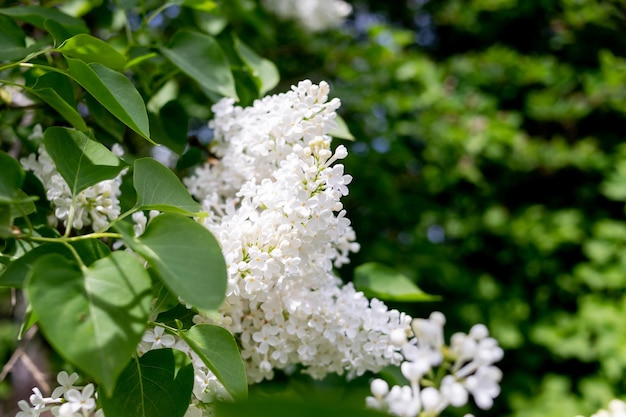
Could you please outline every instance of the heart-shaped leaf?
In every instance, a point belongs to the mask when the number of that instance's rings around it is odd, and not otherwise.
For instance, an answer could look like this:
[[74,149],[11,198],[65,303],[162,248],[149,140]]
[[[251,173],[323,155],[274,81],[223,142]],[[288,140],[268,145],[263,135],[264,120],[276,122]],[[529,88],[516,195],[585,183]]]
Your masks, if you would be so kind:
[[180,215],[166,213],[158,216],[151,220],[144,233],[139,237],[134,237],[133,231],[121,223],[114,226],[123,236],[125,243],[144,258],[156,271],[168,287],[182,299],[200,309],[213,310],[220,306],[225,296],[227,277],[226,265],[218,242],[208,229],[191,219]]
[[134,86],[124,75],[105,66],[97,63],[88,64],[78,59],[67,57],[68,67],[66,73],[102,104],[110,112],[130,128],[150,142],[155,143],[150,139],[149,122],[145,105],[139,93]]
[[58,171],[67,183],[71,191],[75,195],[86,188],[104,180],[115,178],[127,165],[104,146],[100,143],[90,138],[85,134],[79,131],[60,127],[51,127],[44,132],[44,143],[47,151],[54,162]]
[[115,70],[122,70],[125,66],[126,62],[126,58],[114,48],[104,41],[87,34],[79,34],[66,40],[58,49],[63,55],[79,59],[87,63],[99,63]]
[[120,376],[115,390],[112,395],[108,396],[104,392],[99,397],[104,411],[107,417],[182,417],[188,408],[194,381],[194,372],[191,364],[186,365],[176,372],[174,355],[172,349],[161,349],[148,352],[138,359],[133,359]]
[[117,378],[135,351],[145,329],[149,315],[151,295],[151,283],[147,272],[136,258],[128,252],[118,251],[95,262],[89,267],[80,267],[77,263],[57,254],[45,255],[34,264],[32,274],[26,288],[33,310],[37,314],[42,331],[53,347],[66,359],[96,379],[107,392],[112,392]]
[[248,395],[248,385],[244,365],[236,342],[233,336],[225,329],[218,326],[206,324],[192,326],[188,331],[180,331],[179,333],[183,339],[187,342],[190,347],[201,359],[204,363],[220,381],[236,401],[245,400]]
[[196,32],[188,31],[179,31],[172,38],[169,46],[160,48],[162,54],[183,72],[200,84],[205,89],[228,97],[237,98],[235,83],[228,61],[223,51],[218,43],[213,37]]
[[354,278],[353,282],[357,290],[362,291],[367,297],[375,297],[383,300],[407,302],[434,301],[440,297],[427,294],[415,285],[409,278],[397,271],[386,266],[372,262],[361,265],[355,269]]
[[198,213],[201,208],[200,204],[193,199],[187,189],[171,170],[152,158],[142,158],[136,160],[134,164],[133,179],[133,184],[138,196],[136,208],[142,210],[157,210],[165,212],[171,212],[186,215],[194,215]]

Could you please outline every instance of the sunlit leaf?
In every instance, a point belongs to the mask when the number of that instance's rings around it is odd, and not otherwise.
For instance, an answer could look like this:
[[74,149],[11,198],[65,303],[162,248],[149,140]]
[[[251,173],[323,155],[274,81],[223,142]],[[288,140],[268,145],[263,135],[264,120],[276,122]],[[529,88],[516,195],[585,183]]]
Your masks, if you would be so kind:
[[148,224],[144,233],[139,237],[135,237],[131,228],[122,224],[115,225],[116,229],[122,233],[125,243],[144,258],[155,269],[157,273],[170,289],[185,301],[200,309],[211,310],[217,309],[221,304],[225,296],[227,277],[226,265],[218,242],[208,229],[191,219],[180,215],[165,213],[154,218]]
[[376,263],[372,262],[361,265],[355,269],[353,282],[357,290],[362,291],[367,297],[375,297],[383,300],[392,301],[410,302],[431,301],[439,299],[439,297],[427,294],[420,289],[409,279],[404,275],[392,268]]
[[140,262],[132,254],[122,251],[117,251],[95,262],[91,266],[82,268],[77,264],[60,255],[55,254],[43,256],[34,264],[32,274],[25,288],[34,311],[38,315],[40,326],[47,339],[59,354],[91,376],[104,387],[107,392],[112,392],[117,378],[135,351],[144,331],[149,314],[151,296],[150,287],[150,278]]
[[86,33],[88,32],[87,26],[83,20],[70,16],[53,7],[35,6],[16,6],[18,7],[0,8],[0,15],[9,16],[25,22],[42,29],[45,29],[45,22],[50,19],[57,22],[61,25],[69,32],[73,34]]
[[117,71],[123,69],[126,63],[126,58],[114,48],[104,41],[87,34],[79,34],[66,40],[58,49],[63,55],[79,59],[87,63],[99,63]]
[[204,363],[219,380],[236,401],[246,399],[248,394],[248,387],[245,370],[237,344],[230,332],[219,326],[204,324],[192,326],[188,331],[181,331],[180,334],[192,349],[201,359]]

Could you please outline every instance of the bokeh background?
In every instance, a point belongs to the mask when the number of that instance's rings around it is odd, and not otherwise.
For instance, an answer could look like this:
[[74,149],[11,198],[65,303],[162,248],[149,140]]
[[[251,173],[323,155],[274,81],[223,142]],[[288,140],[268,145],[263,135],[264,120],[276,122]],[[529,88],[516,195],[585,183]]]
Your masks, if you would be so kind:
[[[588,415],[626,393],[626,140],[626,0],[436,0],[352,1],[352,15],[337,29],[312,32],[299,22],[281,20],[253,0],[220,1],[220,10],[210,19],[186,17],[184,9],[164,15],[154,26],[163,25],[163,36],[173,32],[181,21],[213,30],[225,21],[259,54],[272,60],[281,72],[281,83],[272,92],[283,91],[300,79],[325,80],[332,85],[332,95],[342,100],[341,113],[356,141],[342,141],[350,150],[345,170],[354,176],[345,205],[362,248],[339,273],[349,281],[356,266],[373,260],[398,269],[429,293],[442,296],[439,302],[392,305],[419,318],[437,309],[446,314],[448,332],[466,331],[475,323],[485,323],[504,349],[502,393],[493,409],[476,415],[523,417]],[[2,289],[0,333],[0,360],[6,363],[17,346],[14,339],[21,317],[11,306],[11,292]],[[204,123],[210,116],[210,102],[200,103],[194,90],[181,88],[180,99],[190,115],[190,140],[201,143],[208,134]],[[124,8],[131,14],[136,2],[76,2],[93,4],[84,15],[96,32],[112,25],[116,8]],[[16,379],[6,378],[0,385],[0,396],[7,404],[16,399]],[[12,128],[11,109],[4,108],[0,133]],[[451,411],[446,415],[457,416],[468,410]]]

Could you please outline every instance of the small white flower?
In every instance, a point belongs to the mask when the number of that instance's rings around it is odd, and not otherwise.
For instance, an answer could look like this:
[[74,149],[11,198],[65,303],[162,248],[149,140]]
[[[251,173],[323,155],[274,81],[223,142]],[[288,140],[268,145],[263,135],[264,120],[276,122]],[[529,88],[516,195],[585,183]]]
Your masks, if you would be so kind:
[[73,385],[78,379],[78,374],[74,373],[70,375],[65,371],[61,371],[57,376],[57,381],[60,386],[54,389],[51,395],[51,399],[58,399],[64,394],[71,389],[77,388]]
[[172,335],[168,334],[164,334],[164,328],[160,326],[157,326],[153,329],[148,329],[143,336],[142,339],[143,342],[152,343],[150,350],[162,348],[166,348],[173,347],[176,342],[176,338]]

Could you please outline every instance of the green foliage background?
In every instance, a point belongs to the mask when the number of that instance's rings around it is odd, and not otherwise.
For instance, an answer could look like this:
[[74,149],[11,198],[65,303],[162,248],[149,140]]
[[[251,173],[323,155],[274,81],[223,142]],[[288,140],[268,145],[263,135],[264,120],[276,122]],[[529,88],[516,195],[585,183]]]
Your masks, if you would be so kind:
[[[253,0],[218,1],[218,10],[199,12],[182,8],[179,15],[136,33],[131,55],[147,54],[155,39],[166,45],[176,30],[191,28],[213,34],[221,44],[236,44],[235,35],[278,66],[282,81],[272,92],[282,91],[302,78],[330,81],[333,95],[342,99],[342,115],[357,140],[351,143],[345,170],[354,176],[346,206],[362,249],[340,273],[350,280],[355,266],[374,260],[401,270],[427,292],[442,296],[442,301],[393,305],[420,317],[437,308],[448,316],[448,331],[465,331],[478,321],[486,324],[505,349],[503,389],[494,409],[479,415],[527,417],[588,415],[615,397],[624,397],[626,362],[626,257],[626,144],[626,2],[622,0],[517,0],[357,1],[347,26],[335,31],[309,34],[296,23],[279,21]],[[203,157],[203,121],[209,119],[211,102],[189,80],[168,85],[171,62],[138,63],[141,75],[133,80],[151,111],[152,132],[170,132],[182,123],[191,126],[185,138],[194,146],[178,166],[178,175]],[[95,34],[116,47],[125,47],[111,3],[74,1]],[[123,137],[123,126],[88,100],[97,135],[114,143]],[[18,111],[4,104],[0,121],[0,139],[5,148],[17,137],[25,138],[30,132],[18,124]],[[229,56],[242,104],[250,103],[260,90],[253,76],[232,63],[238,59]],[[137,137],[125,138],[137,155],[147,154],[149,144]],[[154,139],[182,152],[177,133]],[[41,110],[34,115],[35,120],[53,125],[56,114]],[[117,2],[118,7],[132,13],[139,5],[132,1]],[[0,354],[7,360],[11,352],[0,342]],[[155,9],[162,3],[146,1],[143,7]],[[4,8],[16,2],[0,2]]]

